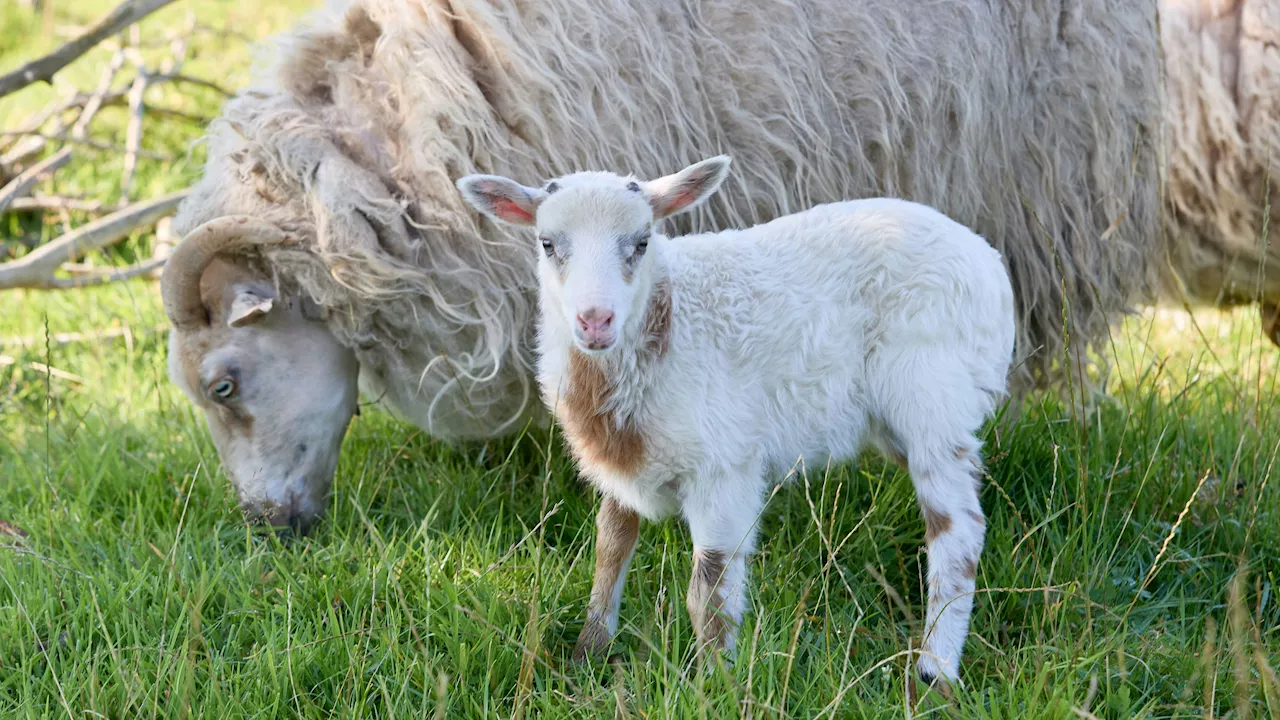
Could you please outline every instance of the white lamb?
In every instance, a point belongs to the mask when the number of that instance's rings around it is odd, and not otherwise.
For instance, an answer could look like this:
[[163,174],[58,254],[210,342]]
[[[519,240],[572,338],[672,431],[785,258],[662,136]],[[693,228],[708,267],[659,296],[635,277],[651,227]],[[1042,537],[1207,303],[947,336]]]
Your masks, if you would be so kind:
[[1015,334],[1012,287],[1000,256],[984,239],[929,207],[895,199],[870,199],[822,205],[747,229],[667,239],[656,228],[661,219],[693,208],[715,192],[729,171],[730,158],[720,155],[653,182],[599,172],[575,173],[534,189],[501,177],[474,174],[457,181],[463,196],[481,212],[505,222],[535,227],[541,248],[538,379],[583,473],[601,493],[593,590],[574,658],[605,653],[616,630],[624,578],[637,541],[639,515],[654,520],[679,512],[689,524],[695,551],[687,604],[700,646],[732,652],[746,602],[747,558],[755,549],[757,524],[771,481],[803,457],[808,466],[852,458],[869,442],[910,471],[924,518],[928,559],[928,619],[917,669],[924,682],[957,680],[986,525],[979,500],[980,442],[975,434],[1005,393]]

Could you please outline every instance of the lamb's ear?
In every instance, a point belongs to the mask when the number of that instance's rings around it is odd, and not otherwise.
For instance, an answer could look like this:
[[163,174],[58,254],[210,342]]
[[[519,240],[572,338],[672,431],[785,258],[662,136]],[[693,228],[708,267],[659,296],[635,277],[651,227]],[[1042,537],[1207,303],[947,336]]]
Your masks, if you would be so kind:
[[645,192],[653,208],[655,219],[660,219],[692,209],[704,201],[715,192],[727,176],[731,162],[730,156],[722,155],[704,160],[673,174],[644,183]]
[[469,175],[458,180],[456,184],[465,200],[480,212],[508,223],[524,226],[534,226],[537,206],[548,196],[545,191],[535,188],[527,187],[507,178],[489,175]]

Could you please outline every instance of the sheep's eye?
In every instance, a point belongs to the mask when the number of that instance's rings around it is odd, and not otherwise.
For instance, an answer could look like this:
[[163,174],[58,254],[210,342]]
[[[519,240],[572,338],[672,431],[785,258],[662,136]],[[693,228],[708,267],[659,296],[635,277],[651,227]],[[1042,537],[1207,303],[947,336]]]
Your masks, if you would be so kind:
[[232,397],[236,391],[236,383],[230,378],[223,378],[215,383],[211,389],[214,395],[224,400]]
[[643,255],[647,250],[649,238],[646,236],[637,240],[634,250],[634,254],[637,256]]
[[545,253],[549,257],[554,256],[555,248],[552,240],[546,237],[542,237],[540,240]]

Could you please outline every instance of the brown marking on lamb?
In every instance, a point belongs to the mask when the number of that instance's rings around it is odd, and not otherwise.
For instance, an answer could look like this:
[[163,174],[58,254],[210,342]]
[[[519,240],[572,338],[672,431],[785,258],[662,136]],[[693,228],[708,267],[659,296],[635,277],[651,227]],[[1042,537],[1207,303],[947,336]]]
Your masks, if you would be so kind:
[[581,662],[591,657],[603,656],[612,640],[605,618],[619,610],[614,605],[614,592],[638,540],[639,516],[632,510],[623,506],[612,498],[605,496],[597,516],[596,561],[587,619],[577,641],[572,657],[575,662]]
[[[630,419],[619,422],[615,414],[607,410],[612,392],[612,383],[601,365],[575,348],[570,353],[568,387],[557,409],[571,447],[581,460],[592,465],[599,465],[619,475],[635,475],[643,464],[645,456],[645,442],[642,432]],[[660,357],[668,350],[672,309],[670,286],[663,281],[655,287],[644,320],[645,348]]]
[[607,410],[611,390],[610,381],[599,364],[576,349],[570,351],[568,389],[558,410],[566,435],[574,451],[585,464],[600,466],[620,475],[634,475],[642,467],[645,451],[645,443],[642,435],[631,421],[618,422],[614,413]]
[[976,560],[972,558],[965,559],[965,564],[962,570],[964,577],[970,580],[976,579],[977,568],[977,564]]
[[926,542],[931,543],[938,537],[950,530],[952,523],[950,515],[935,510],[929,507],[925,507],[923,511],[926,525]]
[[979,511],[968,510],[967,512],[974,522],[981,527],[985,528],[986,522],[984,515]]

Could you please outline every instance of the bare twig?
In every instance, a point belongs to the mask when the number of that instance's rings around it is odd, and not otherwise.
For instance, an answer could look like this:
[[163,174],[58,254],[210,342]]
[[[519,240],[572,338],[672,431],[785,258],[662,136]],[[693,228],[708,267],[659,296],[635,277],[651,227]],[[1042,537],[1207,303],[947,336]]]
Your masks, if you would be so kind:
[[[127,206],[130,200],[133,180],[137,165],[138,155],[141,145],[143,121],[145,111],[144,96],[150,84],[151,75],[141,63],[137,62],[138,73],[129,90],[129,107],[130,117],[126,132],[126,151],[122,170],[120,207]],[[131,28],[132,51],[140,62],[140,53],[137,46],[140,41],[140,34],[136,25]]]
[[153,200],[135,204],[80,227],[16,260],[0,265],[0,289],[18,287],[56,289],[111,282],[142,274],[154,269],[153,261],[118,272],[103,275],[95,281],[60,279],[53,277],[56,270],[64,263],[91,251],[111,245],[136,230],[150,225],[173,210],[189,191],[185,189]]
[[[52,344],[61,345],[74,343],[97,342],[124,337],[163,332],[171,327],[167,323],[144,328],[118,327],[110,328],[88,332],[60,333],[50,335],[48,339]],[[31,348],[41,347],[46,341],[44,334],[35,336],[17,336],[0,338],[0,348],[12,347]]]
[[[54,368],[43,363],[35,362],[26,362],[25,367],[36,371],[45,373],[51,376],[81,384],[85,382],[84,378],[69,372]],[[9,366],[18,364],[17,359],[11,356],[4,355],[0,355],[0,366]]]
[[104,69],[98,86],[85,103],[78,118],[71,129],[71,137],[75,139],[85,139],[87,132],[88,126],[105,101],[106,96],[110,93],[112,83],[124,62],[124,56],[122,52],[118,52],[113,55],[111,60]]
[[[44,141],[63,142],[83,146],[102,151],[121,153],[127,151],[124,147],[86,138],[80,139],[65,137],[65,133],[61,134],[51,134],[29,133],[27,137]],[[172,155],[139,149],[137,152],[138,156],[161,161],[174,159]],[[18,134],[17,130],[0,132],[0,135],[11,135]],[[44,143],[36,148],[37,153]],[[1,158],[0,163],[4,163]]]
[[50,278],[42,288],[56,290],[85,288],[122,281],[136,277],[152,275],[157,270],[163,267],[165,259],[152,259],[117,270],[109,271],[101,270],[95,273],[87,273],[71,278]]
[[103,206],[101,202],[56,196],[40,195],[32,197],[15,199],[10,206],[10,211],[53,210],[68,210],[93,214],[103,212]]
[[100,43],[104,39],[137,22],[159,9],[169,4],[174,0],[126,0],[82,35],[50,54],[30,62],[20,68],[0,77],[0,98],[38,81],[49,82],[56,73]]
[[12,182],[0,189],[0,213],[3,213],[14,200],[27,194],[39,180],[61,168],[70,160],[71,152],[70,148],[65,148],[17,176]]
[[208,89],[218,93],[228,98],[233,97],[234,93],[219,84],[215,82],[179,73],[165,73],[155,77],[156,82],[162,81],[194,85]]
[[13,174],[13,169],[39,154],[44,148],[46,144],[46,139],[38,136],[20,138],[12,147],[0,157],[0,172]]
[[149,276],[153,279],[160,279],[164,262],[169,256],[175,243],[172,230],[172,217],[163,217],[157,223],[153,245],[152,260],[160,262],[158,266]]
[[[66,110],[66,104],[69,98],[65,96],[48,105],[38,113],[34,114],[14,133],[19,136],[36,132],[57,114]],[[0,147],[9,148],[14,142],[0,142]]]

